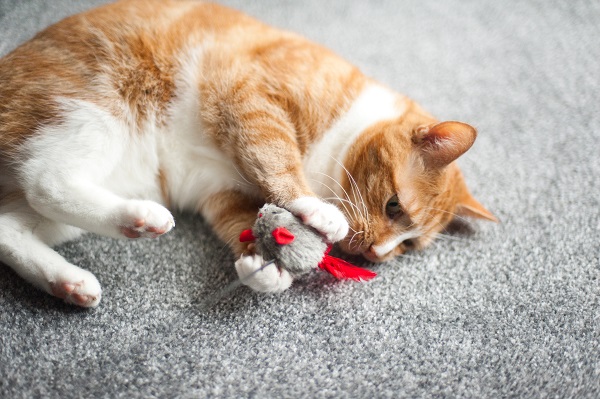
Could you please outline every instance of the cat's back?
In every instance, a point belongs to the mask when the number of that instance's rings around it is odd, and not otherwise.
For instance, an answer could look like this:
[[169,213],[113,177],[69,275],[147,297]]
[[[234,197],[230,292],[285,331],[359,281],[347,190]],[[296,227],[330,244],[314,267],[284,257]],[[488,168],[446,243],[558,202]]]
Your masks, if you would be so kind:
[[174,95],[179,53],[196,41],[201,41],[210,33],[222,33],[237,27],[263,29],[261,24],[239,12],[214,4],[180,0],[124,0],[66,18],[45,29],[0,60],[0,123],[0,153],[5,160],[14,155],[25,140],[36,133],[39,127],[60,122],[64,99],[74,99],[92,103],[133,124],[138,124],[147,117],[149,110],[164,111]]
[[[173,164],[174,175],[190,176],[180,172],[194,165],[206,166],[192,157],[182,157],[180,153],[198,149],[209,158],[219,153],[218,168],[223,168],[223,159],[232,155],[224,149],[229,142],[219,128],[240,117],[239,103],[257,106],[267,103],[293,127],[298,145],[303,153],[351,103],[366,82],[363,75],[354,67],[331,52],[294,34],[270,27],[242,13],[219,5],[192,1],[160,0],[125,0],[67,18],[48,28],[0,60],[0,98],[7,100],[0,101],[0,168],[7,169],[23,162],[22,150],[34,142],[42,142],[45,134],[52,132],[52,145],[60,147],[58,153],[71,155],[67,148],[82,122],[101,121],[91,137],[94,141],[111,133],[115,141],[132,140],[128,148],[138,148],[140,160],[153,151]],[[153,159],[146,170],[158,169],[157,161]],[[247,115],[260,115],[266,113],[261,110]],[[118,153],[113,147],[108,153]],[[137,141],[142,136],[144,145]],[[212,144],[218,142],[218,151]]]

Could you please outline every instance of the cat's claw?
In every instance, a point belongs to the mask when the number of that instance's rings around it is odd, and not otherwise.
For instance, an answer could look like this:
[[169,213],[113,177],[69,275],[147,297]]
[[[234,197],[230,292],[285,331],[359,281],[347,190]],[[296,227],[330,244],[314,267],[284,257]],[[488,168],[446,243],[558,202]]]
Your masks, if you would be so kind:
[[341,240],[347,236],[349,229],[348,223],[342,212],[334,205],[325,202],[315,197],[301,197],[291,202],[286,208],[295,215],[300,217],[303,223],[312,227],[318,231],[325,237],[328,242],[333,243]]
[[173,217],[167,209],[157,203],[150,201],[141,201],[131,200],[127,205],[125,211],[124,222],[119,227],[122,234],[128,238],[155,238],[171,230],[175,224]]
[[292,283],[293,279],[289,272],[283,269],[279,269],[275,264],[268,265],[262,271],[255,272],[263,266],[265,262],[262,256],[257,254],[251,255],[243,255],[235,262],[235,267],[239,277],[243,283],[256,291],[268,293],[272,293],[281,292],[289,288]]
[[102,290],[97,280],[93,277],[85,280],[75,282],[69,281],[65,281],[50,283],[51,293],[57,297],[65,300],[65,302],[84,307],[96,307],[100,302]]

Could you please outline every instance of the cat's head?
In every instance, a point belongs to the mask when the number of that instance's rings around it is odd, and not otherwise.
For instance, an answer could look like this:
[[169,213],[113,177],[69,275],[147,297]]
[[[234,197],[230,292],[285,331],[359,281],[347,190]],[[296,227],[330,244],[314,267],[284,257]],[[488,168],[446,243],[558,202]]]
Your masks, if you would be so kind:
[[350,233],[340,244],[344,251],[354,254],[361,254],[370,261],[377,262],[388,260],[409,250],[422,248],[429,244],[455,217],[468,216],[496,221],[495,217],[470,195],[455,160],[469,149],[475,141],[477,131],[468,124],[457,122],[438,122],[425,113],[417,110],[400,118],[378,123],[366,129],[349,150],[344,163],[348,172],[342,179],[346,200],[342,204],[350,226]]

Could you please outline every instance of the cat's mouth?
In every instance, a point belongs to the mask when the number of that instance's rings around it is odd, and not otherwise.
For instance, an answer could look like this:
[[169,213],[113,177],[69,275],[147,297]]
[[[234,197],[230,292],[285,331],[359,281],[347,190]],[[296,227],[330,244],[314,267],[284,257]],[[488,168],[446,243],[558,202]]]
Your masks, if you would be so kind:
[[398,245],[394,246],[386,245],[370,245],[367,250],[362,252],[362,256],[369,261],[375,263],[379,263],[383,262],[388,261],[398,256],[403,254],[408,251],[416,248],[416,243],[415,239],[410,238],[402,241]]
[[350,234],[343,240],[339,242],[340,248],[345,252],[352,255],[361,255],[370,262],[377,263],[388,261],[409,251],[420,249],[422,248],[423,237],[420,231],[416,229],[412,229],[393,236],[388,235],[383,239],[372,238],[374,237],[360,231],[354,234]]
[[371,262],[378,263],[384,262],[392,259],[396,256],[401,254],[403,252],[398,252],[395,248],[392,250],[385,253],[382,253],[375,248],[372,244],[367,250],[362,253],[362,256],[366,259]]

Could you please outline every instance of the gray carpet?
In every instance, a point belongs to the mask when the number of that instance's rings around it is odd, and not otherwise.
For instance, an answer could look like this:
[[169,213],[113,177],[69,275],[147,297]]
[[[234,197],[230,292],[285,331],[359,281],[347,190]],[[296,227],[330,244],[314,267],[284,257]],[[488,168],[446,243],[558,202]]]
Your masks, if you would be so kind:
[[[68,259],[94,272],[105,288],[100,308],[81,311],[37,291],[0,264],[0,398],[267,397],[462,397],[485,398],[516,397],[600,397],[600,2],[591,0],[502,2],[492,1],[433,0],[263,1],[226,0],[229,4],[278,26],[289,28],[328,46],[390,86],[415,98],[439,118],[468,120],[479,128],[480,138],[460,163],[476,196],[502,219],[501,225],[476,222],[455,224],[449,237],[423,252],[376,267],[379,277],[369,283],[338,283],[321,274],[311,275],[280,296],[262,296],[242,287],[207,312],[201,304],[234,279],[233,257],[199,216],[177,215],[177,229],[157,241],[126,242],[89,236],[58,248]],[[48,24],[104,1],[64,0],[0,0],[0,54],[4,54]]]

